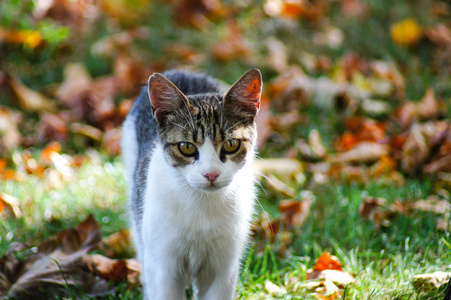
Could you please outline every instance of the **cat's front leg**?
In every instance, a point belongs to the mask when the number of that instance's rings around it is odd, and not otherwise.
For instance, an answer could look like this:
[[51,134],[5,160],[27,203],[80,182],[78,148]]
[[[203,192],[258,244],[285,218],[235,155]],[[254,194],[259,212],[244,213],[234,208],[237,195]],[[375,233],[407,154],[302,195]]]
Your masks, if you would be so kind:
[[197,280],[196,283],[199,292],[198,294],[199,300],[229,300],[234,299],[235,292],[237,279],[239,270],[238,264],[229,267],[223,270],[216,273],[216,275],[210,274],[210,280],[206,280],[207,275],[206,277],[204,273],[204,280]]
[[182,281],[174,277],[174,272],[171,272],[172,268],[167,265],[161,263],[152,265],[144,263],[144,278],[146,281],[144,284],[144,293],[146,297],[145,300],[185,300],[185,285]]

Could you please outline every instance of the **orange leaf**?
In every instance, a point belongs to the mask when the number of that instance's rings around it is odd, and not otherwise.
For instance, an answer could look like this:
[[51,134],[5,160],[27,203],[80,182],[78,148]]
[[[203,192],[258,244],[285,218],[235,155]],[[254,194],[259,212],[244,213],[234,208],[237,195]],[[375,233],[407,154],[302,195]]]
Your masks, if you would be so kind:
[[314,271],[331,270],[337,270],[341,271],[342,270],[342,266],[337,257],[333,256],[329,252],[325,251],[318,259],[316,263],[313,268]]
[[60,153],[61,151],[61,144],[58,142],[55,141],[50,143],[42,150],[41,155],[41,159],[48,162],[51,161],[51,158],[54,153]]

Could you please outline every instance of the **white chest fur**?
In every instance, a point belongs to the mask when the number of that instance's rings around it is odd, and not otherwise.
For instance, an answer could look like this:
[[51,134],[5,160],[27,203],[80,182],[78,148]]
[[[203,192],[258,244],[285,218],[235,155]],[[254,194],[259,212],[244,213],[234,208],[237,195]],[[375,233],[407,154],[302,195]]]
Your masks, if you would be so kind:
[[[146,281],[154,285],[160,285],[159,279],[168,280],[175,279],[185,286],[194,278],[201,294],[208,295],[209,291],[215,297],[219,294],[228,292],[213,291],[215,287],[214,282],[223,278],[231,282],[228,290],[234,290],[239,258],[247,240],[254,199],[253,174],[249,162],[234,175],[231,183],[227,186],[214,192],[203,191],[192,188],[186,181],[180,172],[166,163],[161,146],[157,146],[154,151],[148,172],[147,185],[144,200],[144,212],[142,225],[143,255]],[[224,300],[228,298],[224,293]],[[152,286],[153,291],[157,290]]]

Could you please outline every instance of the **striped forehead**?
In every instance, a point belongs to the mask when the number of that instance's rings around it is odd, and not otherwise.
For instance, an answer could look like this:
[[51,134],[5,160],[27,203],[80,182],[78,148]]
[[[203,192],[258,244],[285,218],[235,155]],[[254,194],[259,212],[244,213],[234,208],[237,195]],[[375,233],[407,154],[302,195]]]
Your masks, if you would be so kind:
[[160,131],[160,137],[167,142],[174,143],[183,141],[188,142],[192,142],[196,144],[202,144],[208,137],[216,147],[227,138],[238,138],[252,140],[253,132],[251,124],[242,123],[236,120],[230,120],[224,117],[223,108],[222,104],[223,100],[221,95],[211,94],[203,95],[191,95],[187,96],[190,105],[190,109],[183,109],[175,111],[168,116],[169,126]]
[[196,95],[195,97],[189,98],[191,106],[190,113],[195,126],[191,130],[189,133],[193,142],[200,143],[204,142],[206,138],[210,138],[213,142],[218,142],[224,140],[224,132],[222,116],[222,98],[215,95]]

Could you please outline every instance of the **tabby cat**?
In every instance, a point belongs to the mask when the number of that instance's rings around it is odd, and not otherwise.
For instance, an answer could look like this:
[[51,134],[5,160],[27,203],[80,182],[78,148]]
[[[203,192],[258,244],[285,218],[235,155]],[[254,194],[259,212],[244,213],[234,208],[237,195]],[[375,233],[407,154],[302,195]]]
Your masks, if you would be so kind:
[[191,283],[199,299],[223,300],[233,299],[240,265],[240,260],[250,232],[250,223],[255,196],[252,163],[254,159],[257,135],[255,117],[259,109],[262,86],[261,73],[256,69],[250,69],[225,92],[219,82],[203,74],[184,71],[168,71],[163,74],[155,73],[149,77],[148,83],[135,102],[123,126],[122,150],[128,176],[132,226],[138,258],[143,267],[142,277],[145,299],[177,300],[185,298],[187,288]]

